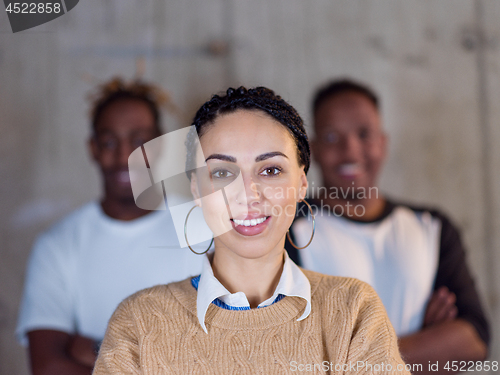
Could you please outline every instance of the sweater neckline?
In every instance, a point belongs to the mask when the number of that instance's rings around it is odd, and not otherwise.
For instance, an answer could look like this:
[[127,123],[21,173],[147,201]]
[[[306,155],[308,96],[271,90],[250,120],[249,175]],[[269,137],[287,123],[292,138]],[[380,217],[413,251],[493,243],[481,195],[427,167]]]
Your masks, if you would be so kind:
[[[224,309],[213,304],[210,305],[205,316],[205,321],[208,332],[213,327],[230,330],[257,330],[266,329],[283,324],[293,319],[297,320],[302,314],[306,306],[306,302],[303,298],[287,296],[272,305],[257,309],[237,311]],[[197,320],[197,312],[196,307],[197,291],[191,284],[191,277],[178,283],[169,284],[168,286],[176,300],[193,315],[193,319]],[[317,288],[321,279],[322,275],[311,271],[302,270],[310,280],[311,286],[311,297]],[[201,330],[203,328],[198,323]]]

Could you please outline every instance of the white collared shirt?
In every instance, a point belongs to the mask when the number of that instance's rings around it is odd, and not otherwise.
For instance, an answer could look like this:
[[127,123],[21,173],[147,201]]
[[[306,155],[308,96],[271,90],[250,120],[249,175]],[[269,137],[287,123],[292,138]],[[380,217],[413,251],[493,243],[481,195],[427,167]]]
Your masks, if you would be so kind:
[[[250,305],[246,296],[243,292],[231,293],[226,289],[214,275],[208,256],[204,256],[201,275],[193,280],[193,286],[197,288],[197,313],[198,319],[204,331],[208,334],[205,324],[205,316],[209,306],[212,302],[221,307],[232,310],[246,310],[250,309]],[[309,280],[295,263],[289,259],[287,252],[285,250],[284,255],[284,264],[282,273],[279,282],[273,295],[268,299],[259,304],[257,308],[260,308],[271,305],[285,296],[293,296],[305,299],[307,303],[305,310],[301,317],[297,319],[299,321],[304,319],[310,314],[311,308],[311,288]]]

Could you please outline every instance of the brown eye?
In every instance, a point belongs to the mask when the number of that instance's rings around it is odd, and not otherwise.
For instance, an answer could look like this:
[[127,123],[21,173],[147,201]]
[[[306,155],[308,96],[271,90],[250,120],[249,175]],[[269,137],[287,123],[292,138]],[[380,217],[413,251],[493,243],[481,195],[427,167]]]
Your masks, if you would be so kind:
[[232,173],[227,170],[217,170],[212,172],[212,177],[215,178],[221,178],[219,179],[231,177],[234,175]]
[[359,138],[365,140],[369,138],[370,138],[370,131],[366,128],[361,128],[358,134]]
[[145,142],[145,140],[143,139],[134,139],[132,143],[133,147],[137,148],[142,146]]
[[263,170],[262,175],[269,176],[275,176],[280,174],[281,173],[281,169],[277,167],[270,167]]
[[328,144],[335,144],[339,142],[339,138],[337,134],[332,132],[328,133],[327,133],[323,139],[324,142]]
[[98,142],[100,148],[102,149],[111,150],[116,148],[118,142],[114,139],[103,139]]

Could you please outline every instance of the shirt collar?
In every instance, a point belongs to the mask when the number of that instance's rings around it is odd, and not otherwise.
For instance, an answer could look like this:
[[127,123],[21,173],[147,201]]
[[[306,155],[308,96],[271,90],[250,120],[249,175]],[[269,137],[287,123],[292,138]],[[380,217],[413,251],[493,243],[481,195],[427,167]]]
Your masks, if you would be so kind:
[[[249,309],[250,305],[244,292],[231,293],[224,287],[214,275],[208,256],[205,256],[202,265],[202,270],[198,284],[197,303],[197,317],[204,331],[208,334],[205,323],[205,315],[211,303],[217,299],[229,306],[242,309]],[[268,306],[275,302],[279,295],[300,297],[306,300],[307,304],[303,314],[296,320],[300,321],[306,318],[311,313],[311,288],[309,280],[295,263],[290,259],[285,250],[284,255],[284,264],[282,273],[280,279],[273,296],[259,304],[258,308]]]

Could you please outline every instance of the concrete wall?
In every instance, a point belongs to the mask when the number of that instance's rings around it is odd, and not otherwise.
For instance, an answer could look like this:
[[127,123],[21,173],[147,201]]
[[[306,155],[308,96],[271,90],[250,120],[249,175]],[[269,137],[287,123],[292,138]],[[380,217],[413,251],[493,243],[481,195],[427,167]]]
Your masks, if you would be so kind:
[[[490,359],[500,360],[499,292],[500,288],[500,177],[496,169],[500,167],[500,126],[500,2],[493,0],[438,0],[404,1],[382,0],[210,0],[170,1],[94,0],[81,2],[70,13],[38,28],[16,34],[11,34],[5,13],[0,11],[0,299],[0,375],[28,374],[25,352],[15,341],[13,335],[24,278],[25,264],[35,235],[81,204],[100,195],[98,176],[90,161],[85,143],[89,133],[87,94],[97,82],[118,74],[133,77],[137,65],[144,67],[144,78],[155,81],[167,89],[189,120],[195,108],[211,94],[230,85],[265,85],[274,89],[298,108],[309,122],[309,96],[319,84],[332,77],[349,76],[371,83],[381,94],[385,126],[390,135],[390,154],[381,183],[384,192],[393,197],[437,206],[447,212],[462,229],[469,252],[469,260],[493,322],[495,336]],[[173,129],[189,124],[167,114],[164,128]],[[319,185],[317,170],[313,168],[310,180]]]

